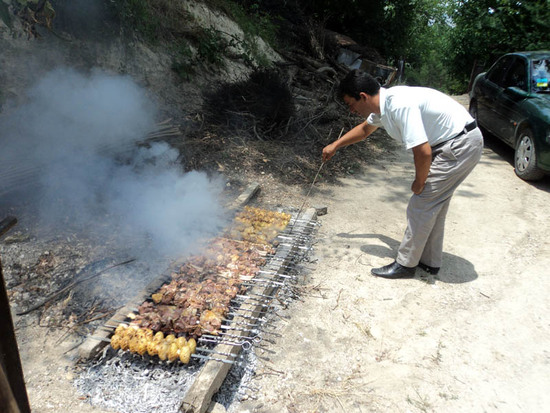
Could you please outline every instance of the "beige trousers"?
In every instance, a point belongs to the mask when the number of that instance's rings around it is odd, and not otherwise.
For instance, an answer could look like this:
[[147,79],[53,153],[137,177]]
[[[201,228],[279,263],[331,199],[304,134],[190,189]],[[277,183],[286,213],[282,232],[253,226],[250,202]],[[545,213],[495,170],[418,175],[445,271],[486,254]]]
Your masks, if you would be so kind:
[[407,267],[416,267],[419,262],[434,267],[441,267],[445,220],[453,193],[469,174],[480,160],[483,147],[483,140],[481,131],[477,128],[468,133],[432,148],[432,162],[426,184],[422,193],[418,195],[413,194],[409,202],[407,210],[407,226],[396,260],[400,264]]

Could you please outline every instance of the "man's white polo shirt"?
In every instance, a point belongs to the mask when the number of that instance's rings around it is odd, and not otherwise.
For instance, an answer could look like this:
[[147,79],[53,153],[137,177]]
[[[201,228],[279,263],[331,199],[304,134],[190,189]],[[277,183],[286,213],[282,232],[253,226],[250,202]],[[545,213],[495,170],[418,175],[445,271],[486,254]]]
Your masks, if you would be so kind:
[[391,137],[404,143],[407,150],[424,143],[428,142],[432,147],[444,142],[457,135],[464,129],[465,125],[470,123],[474,120],[463,106],[447,95],[434,89],[422,87],[396,86],[389,89],[380,88],[380,114],[370,114],[366,121],[371,125],[383,127]]

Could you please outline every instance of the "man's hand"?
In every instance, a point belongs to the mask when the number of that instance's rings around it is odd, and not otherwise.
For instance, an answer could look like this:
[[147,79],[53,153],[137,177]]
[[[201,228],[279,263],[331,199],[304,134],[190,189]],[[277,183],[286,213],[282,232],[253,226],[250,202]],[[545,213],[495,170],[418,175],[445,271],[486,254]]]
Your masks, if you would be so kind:
[[428,176],[430,170],[431,164],[432,159],[431,158],[432,154],[431,147],[427,142],[412,148],[413,153],[414,157],[415,169],[416,174],[415,179],[411,186],[411,190],[417,195],[421,194],[424,188],[426,180]]
[[418,195],[421,194],[425,186],[425,183],[422,183],[415,179],[412,184],[411,187],[412,192]]
[[369,125],[366,121],[356,126],[341,137],[324,148],[322,154],[322,158],[323,162],[330,160],[334,155],[338,149],[361,141],[365,139],[377,129],[377,126]]
[[329,160],[333,157],[337,150],[335,143],[332,143],[323,148],[322,155],[322,161],[325,162]]

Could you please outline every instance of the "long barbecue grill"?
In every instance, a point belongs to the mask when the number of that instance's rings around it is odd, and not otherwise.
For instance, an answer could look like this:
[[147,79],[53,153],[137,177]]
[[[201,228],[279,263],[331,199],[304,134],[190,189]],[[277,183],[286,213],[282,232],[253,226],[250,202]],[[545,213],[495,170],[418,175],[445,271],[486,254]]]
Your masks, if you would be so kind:
[[[81,346],[80,353],[83,358],[96,358],[83,371],[76,383],[82,393],[90,397],[92,403],[127,412],[149,411],[155,406],[164,405],[161,411],[206,412],[214,395],[220,388],[230,369],[240,369],[239,376],[251,375],[258,360],[253,351],[278,334],[271,327],[270,320],[277,316],[277,309],[285,305],[297,295],[296,288],[300,275],[295,266],[307,258],[312,246],[313,235],[318,225],[314,208],[307,210],[300,216],[245,207],[237,216],[232,226],[220,237],[208,244],[205,253],[174,265],[165,275],[151,284],[143,302],[134,302],[123,308]],[[136,398],[129,401],[128,392]]]

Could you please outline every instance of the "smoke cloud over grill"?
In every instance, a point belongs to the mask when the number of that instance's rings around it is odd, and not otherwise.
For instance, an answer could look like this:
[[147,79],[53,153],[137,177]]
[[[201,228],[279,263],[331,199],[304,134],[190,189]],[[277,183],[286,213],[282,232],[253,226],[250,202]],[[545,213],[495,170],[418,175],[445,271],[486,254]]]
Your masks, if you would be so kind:
[[58,69],[43,77],[27,94],[25,103],[19,106],[5,109],[0,118],[0,164],[11,166],[21,172],[32,171],[37,190],[33,186],[34,204],[39,206],[39,215],[43,223],[91,232],[100,230],[118,234],[129,244],[136,244],[164,254],[181,254],[187,252],[200,240],[217,234],[224,223],[224,211],[218,200],[224,184],[199,172],[183,173],[178,162],[178,152],[164,143],[135,146],[136,141],[140,140],[155,127],[155,108],[142,89],[130,77],[114,76],[97,71],[85,75],[71,69]]

